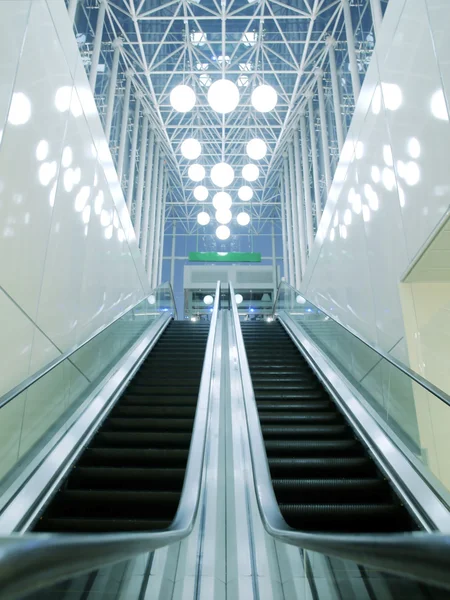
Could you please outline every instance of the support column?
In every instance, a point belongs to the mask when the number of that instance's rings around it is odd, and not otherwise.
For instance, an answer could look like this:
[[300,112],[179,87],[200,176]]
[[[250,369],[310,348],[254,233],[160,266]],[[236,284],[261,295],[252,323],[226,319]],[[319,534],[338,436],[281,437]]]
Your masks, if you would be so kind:
[[302,152],[303,178],[304,189],[305,207],[306,227],[306,231],[309,253],[310,255],[314,240],[314,235],[312,211],[311,192],[311,187],[309,173],[309,166],[307,142],[306,121],[304,113],[302,113],[300,117],[301,148]]
[[317,230],[318,228],[322,215],[321,204],[321,199],[319,179],[319,172],[317,148],[316,135],[314,119],[314,112],[312,94],[310,94],[308,98],[309,128],[310,126],[310,140],[312,160],[313,181],[314,195],[314,199],[316,211],[316,218]]
[[176,231],[176,222],[174,221],[173,225],[172,238],[171,259],[170,280],[170,284],[171,282],[172,289],[174,289],[174,284],[175,262],[175,253]]
[[344,144],[344,135],[342,119],[341,104],[339,89],[339,86],[335,53],[335,49],[336,41],[330,37],[327,41],[330,66],[330,70],[332,86],[333,103],[334,111],[334,115],[336,127],[338,147],[340,153]]
[[290,191],[292,217],[293,239],[294,276],[294,280],[292,284],[297,290],[300,285],[301,281],[301,254],[299,238],[299,233],[300,229],[299,226],[298,209],[296,183],[295,171],[294,148],[292,140],[289,144],[288,158],[289,156],[289,169]]
[[146,271],[151,273],[151,278],[153,289],[157,284],[158,273],[159,267],[159,254],[161,239],[161,230],[160,232],[162,206],[163,202],[165,174],[164,171],[164,157],[160,156],[159,175],[159,182],[156,206],[155,227],[154,225],[155,233],[155,238],[152,264],[150,264],[150,271]]
[[149,227],[149,216],[151,208],[151,202],[153,202],[153,198],[151,197],[152,185],[154,177],[154,159],[158,160],[155,151],[157,151],[157,142],[155,145],[155,135],[153,130],[151,128],[148,142],[147,159],[147,166],[144,190],[143,212],[141,232],[141,253],[145,267],[145,258],[147,254],[148,229]]
[[144,189],[144,180],[146,164],[146,157],[147,143],[149,120],[148,115],[144,115],[143,125],[142,129],[140,150],[139,171],[135,207],[136,205],[134,226],[137,244],[140,245],[141,226],[142,214],[143,193]]
[[321,134],[323,158],[325,179],[326,183],[327,191],[328,192],[331,186],[332,179],[331,178],[330,155],[325,109],[325,102],[323,86],[323,72],[319,69],[316,73],[317,86],[318,90],[319,110],[320,116]]
[[168,180],[167,169],[165,175],[163,195],[163,199],[161,211],[160,232],[159,256],[158,261],[158,272],[157,285],[161,285],[162,281],[163,258],[164,248],[164,241],[165,223],[166,219],[165,218],[166,204],[167,192]]
[[373,23],[376,41],[378,39],[379,31],[382,23],[383,17],[382,9],[380,0],[370,0],[370,4],[371,8]]
[[127,146],[128,132],[129,107],[130,103],[131,91],[132,71],[128,70],[126,73],[126,82],[122,116],[120,136],[120,142],[118,155],[117,168],[119,182],[122,183],[123,171],[125,154],[125,150]]
[[287,217],[286,212],[286,203],[285,198],[284,187],[283,182],[281,182],[280,189],[280,202],[281,214],[282,236],[283,260],[283,276],[287,282],[289,276],[288,253],[287,250],[287,228],[286,221]]
[[162,171],[164,162],[163,158],[160,154],[160,145],[158,142],[155,148],[154,169],[152,183],[151,198],[150,221],[146,260],[147,272],[150,282],[154,267],[154,255],[156,232],[156,211],[159,193],[163,185]]
[[103,32],[106,9],[106,0],[99,0],[99,9],[97,18],[97,22],[94,40],[93,52],[92,53],[89,81],[92,92],[95,94],[95,90],[97,77],[97,71],[99,62]]
[[107,107],[105,123],[105,135],[108,142],[110,141],[111,129],[114,111],[118,71],[121,48],[123,44],[123,40],[120,38],[116,38],[112,45],[114,49],[113,61],[111,71],[108,94]]
[[283,156],[284,184],[284,191],[286,210],[287,232],[287,238],[283,241],[287,241],[289,271],[287,276],[289,284],[295,287],[295,272],[293,250],[293,227],[292,210],[290,190],[289,179],[289,174],[288,157],[286,153]]
[[353,29],[350,5],[349,4],[349,0],[342,0],[347,43],[350,67],[351,76],[355,105],[356,105],[360,92],[360,87],[361,87],[357,60],[355,46]]
[[300,261],[301,269],[301,277],[297,289],[299,288],[301,281],[306,270],[307,252],[305,230],[304,205],[302,168],[301,161],[301,152],[298,128],[295,128],[294,133],[294,153],[297,201],[298,226],[299,232]]
[[136,159],[138,137],[140,122],[141,93],[139,91],[135,96],[135,107],[133,123],[133,131],[128,174],[127,204],[127,208],[131,216],[131,211],[134,188],[135,177]]
[[76,13],[78,5],[78,0],[71,0],[69,1],[68,12],[69,18],[71,23],[73,24],[75,20]]
[[272,263],[273,279],[274,285],[273,300],[273,304],[276,298],[278,287],[277,267],[276,256],[275,232],[274,220],[272,221],[271,235],[272,247]]

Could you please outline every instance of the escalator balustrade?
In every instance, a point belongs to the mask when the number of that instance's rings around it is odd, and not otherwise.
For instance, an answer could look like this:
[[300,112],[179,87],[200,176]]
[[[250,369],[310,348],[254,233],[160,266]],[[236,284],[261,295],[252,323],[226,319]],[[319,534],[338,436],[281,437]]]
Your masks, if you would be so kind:
[[209,328],[209,324],[172,321],[165,330],[118,401],[100,427],[39,519],[34,530],[42,532],[93,533],[158,530],[167,528],[173,520],[178,506],[184,479],[196,408]]
[[415,530],[417,526],[349,424],[280,323],[274,322],[241,323],[242,331],[274,490],[282,514],[288,525],[297,530],[322,533],[374,533],[399,532]]

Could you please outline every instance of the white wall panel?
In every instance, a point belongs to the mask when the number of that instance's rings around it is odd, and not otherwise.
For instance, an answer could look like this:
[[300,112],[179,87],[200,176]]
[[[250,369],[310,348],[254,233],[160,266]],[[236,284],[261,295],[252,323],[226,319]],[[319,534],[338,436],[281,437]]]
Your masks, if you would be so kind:
[[31,0],[3,0],[1,7],[2,22],[8,25],[2,28],[2,34],[0,37],[0,141],[5,125],[11,100],[19,56],[23,45],[31,4]]
[[[2,360],[0,394],[4,393],[57,356],[85,339],[149,293],[149,285],[126,206],[63,0],[5,0],[0,3],[0,21],[8,24],[0,42],[0,130],[2,134],[0,149],[0,312],[6,324],[0,346]],[[35,414],[29,402],[25,401],[29,415]],[[57,412],[65,406],[58,404]]]
[[398,182],[403,190],[401,208],[409,259],[412,259],[426,241],[448,208],[450,195],[450,176],[447,159],[450,154],[450,126],[428,20],[425,0],[409,0],[405,5],[389,50],[384,56],[378,56],[383,99]]
[[[376,48],[364,82],[338,168],[330,192],[302,286],[305,294],[328,312],[386,350],[393,348],[396,355],[407,361],[406,347],[403,339],[405,335],[399,284],[408,267],[443,219],[450,202],[450,172],[448,165],[450,134],[447,105],[450,89],[450,45],[446,28],[450,14],[448,3],[437,0],[390,0]],[[342,237],[345,214],[351,208],[351,221]]]

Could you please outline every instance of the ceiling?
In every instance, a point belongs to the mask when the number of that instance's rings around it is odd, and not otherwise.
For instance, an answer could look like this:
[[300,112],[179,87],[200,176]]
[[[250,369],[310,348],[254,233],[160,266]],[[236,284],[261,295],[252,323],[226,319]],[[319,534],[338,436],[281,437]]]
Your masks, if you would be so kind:
[[[345,79],[348,75],[341,0],[169,0],[108,0],[103,49],[104,61],[110,64],[112,59],[111,41],[118,36],[123,39],[121,70],[122,82],[127,68],[134,70],[135,86],[143,92],[143,101],[149,111],[152,125],[159,133],[169,165],[170,192],[167,203],[167,217],[183,223],[187,233],[199,229],[196,221],[199,205],[191,193],[196,184],[188,178],[187,171],[191,162],[182,157],[179,146],[184,139],[194,137],[202,143],[202,155],[199,160],[206,168],[207,176],[203,183],[210,189],[209,205],[214,191],[220,191],[209,181],[209,169],[223,159],[234,167],[236,176],[234,183],[227,190],[232,194],[234,205],[239,206],[236,190],[245,183],[240,174],[242,166],[249,161],[245,151],[246,142],[255,137],[263,138],[269,147],[266,157],[258,162],[260,176],[253,186],[255,194],[251,203],[245,203],[253,216],[251,226],[254,231],[279,215],[279,168],[285,143],[290,138],[306,100],[306,93],[314,83],[315,69],[323,67],[327,59],[327,39],[330,35],[337,40],[336,52],[345,92]],[[213,111],[207,100],[208,85],[223,77],[232,80],[239,86],[240,96],[238,108],[224,116]],[[276,108],[268,113],[257,113],[250,103],[251,91],[261,83],[271,84],[279,94]],[[173,110],[169,101],[170,91],[180,83],[191,85],[197,96],[196,106],[189,113],[179,113]],[[357,43],[361,52],[366,41],[365,33],[358,42],[358,29],[363,33],[368,0],[351,1]],[[98,9],[97,0],[85,0],[86,27],[93,37]],[[343,113],[347,104],[351,104],[342,93]]]

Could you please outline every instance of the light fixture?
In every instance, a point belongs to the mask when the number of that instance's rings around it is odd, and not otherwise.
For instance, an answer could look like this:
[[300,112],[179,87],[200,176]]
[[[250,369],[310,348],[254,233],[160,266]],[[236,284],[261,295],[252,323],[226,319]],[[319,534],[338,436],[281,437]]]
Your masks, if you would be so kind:
[[224,225],[228,224],[231,220],[232,218],[232,214],[230,210],[228,209],[220,209],[216,211],[215,217],[218,223]]
[[250,47],[255,45],[257,41],[258,37],[258,33],[256,32],[247,32],[242,35],[241,41],[246,47]]
[[222,162],[216,164],[211,170],[210,175],[212,182],[217,186],[222,188],[227,187],[233,182],[234,178],[234,170],[228,163]]
[[304,297],[300,295],[297,295],[296,297],[296,301],[297,303],[302,305],[306,303],[306,301]]
[[193,193],[196,200],[201,201],[205,201],[208,197],[209,193],[208,189],[205,186],[201,185],[195,187]]
[[149,296],[147,300],[149,305],[154,305],[156,302],[156,298],[153,294]]
[[174,110],[178,112],[185,113],[190,111],[194,107],[196,100],[196,96],[194,91],[191,87],[187,85],[181,84],[172,89],[170,96],[170,103]]
[[231,80],[221,79],[214,82],[208,89],[208,102],[213,110],[221,114],[226,114],[232,112],[237,106],[239,102],[239,91],[237,86]]
[[209,305],[211,305],[212,304],[214,300],[213,296],[208,294],[203,299],[204,304]]
[[198,158],[201,153],[201,145],[199,141],[193,138],[188,138],[182,142],[180,150],[184,158],[190,160],[194,160]]
[[210,221],[210,216],[207,212],[201,211],[203,212],[198,213],[197,217],[197,221],[199,225],[204,226],[208,225]]
[[28,122],[31,116],[32,109],[31,108],[31,103],[27,95],[21,92],[17,92],[13,94],[9,110],[8,118],[8,122],[13,125],[22,125]]
[[188,170],[188,175],[191,180],[195,182],[198,182],[205,178],[205,170],[203,166],[197,163],[196,163],[192,165],[191,165]]
[[249,214],[245,212],[242,212],[237,215],[237,221],[239,225],[244,226],[248,225],[250,222],[250,216]]
[[235,296],[235,300],[237,305],[241,304],[243,301],[243,296],[240,294],[236,294]]
[[256,87],[253,91],[251,97],[251,102],[254,108],[259,112],[268,112],[274,109],[277,103],[278,98],[277,93],[273,87],[269,85],[263,84]]
[[267,146],[265,142],[259,138],[254,138],[247,143],[246,150],[249,157],[253,160],[260,160],[266,156],[267,150]]
[[221,191],[223,192],[218,192],[214,195],[213,200],[213,205],[216,210],[230,209],[232,203],[232,199],[229,193]]
[[239,188],[238,193],[240,200],[245,201],[249,201],[252,199],[253,195],[253,191],[251,187],[244,185]]
[[216,235],[219,240],[225,240],[229,238],[230,236],[230,229],[225,225],[220,225],[216,230]]
[[259,168],[255,165],[251,163],[247,163],[242,169],[242,177],[246,180],[250,182],[254,182],[259,176]]

